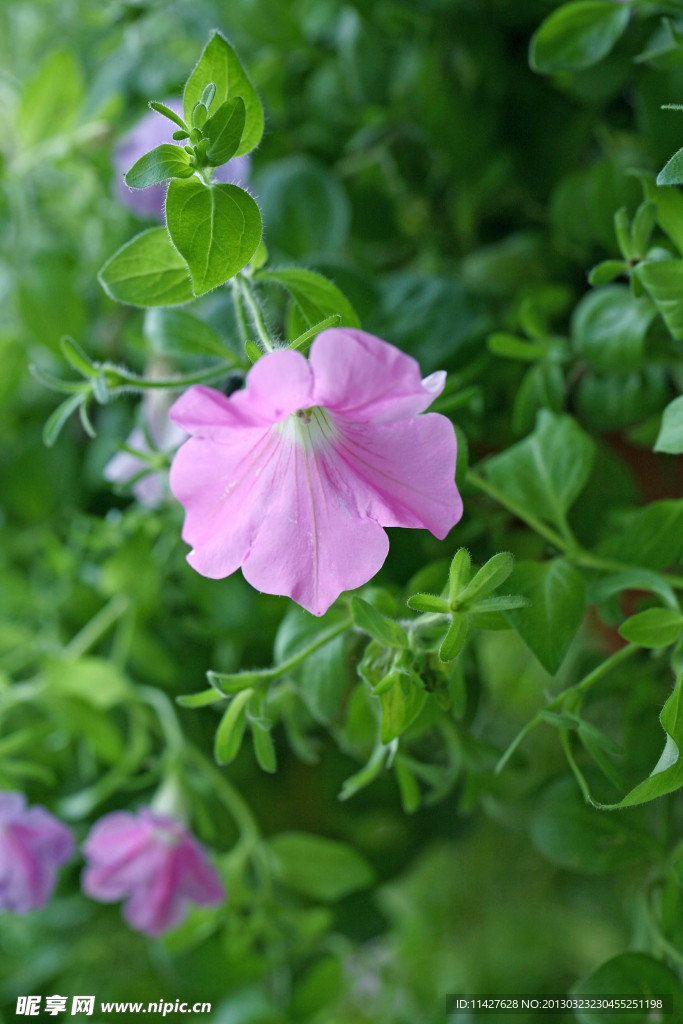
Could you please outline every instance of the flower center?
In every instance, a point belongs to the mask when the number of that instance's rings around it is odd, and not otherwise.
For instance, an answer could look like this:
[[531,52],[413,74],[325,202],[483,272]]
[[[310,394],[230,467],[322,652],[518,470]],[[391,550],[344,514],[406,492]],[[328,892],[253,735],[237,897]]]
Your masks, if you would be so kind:
[[285,439],[301,447],[315,449],[328,445],[336,435],[336,431],[329,415],[323,407],[314,406],[306,409],[299,409],[284,420],[274,425],[274,429]]

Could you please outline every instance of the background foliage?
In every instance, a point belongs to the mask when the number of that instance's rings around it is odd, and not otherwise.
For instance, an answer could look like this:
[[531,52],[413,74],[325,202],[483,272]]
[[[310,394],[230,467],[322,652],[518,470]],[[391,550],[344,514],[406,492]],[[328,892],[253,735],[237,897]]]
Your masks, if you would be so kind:
[[[24,918],[0,917],[0,985],[9,1020],[19,993],[96,992],[99,999],[211,999],[219,1024],[440,1021],[447,991],[646,991],[651,979],[683,998],[681,741],[683,482],[683,202],[674,155],[683,139],[681,115],[660,109],[683,94],[683,21],[678,3],[409,0],[258,0],[94,3],[8,2],[0,9],[3,258],[0,268],[0,485],[2,492],[0,575],[1,781],[70,820],[80,837],[102,812],[145,802],[164,779],[180,787],[198,837],[217,850],[231,895],[225,909],[197,912],[166,938],[152,944],[127,930],[116,907],[98,906],[80,894],[74,862],[48,908]],[[102,470],[137,420],[137,397],[104,402],[92,410],[94,441],[72,417],[51,449],[41,439],[57,401],[27,367],[68,377],[59,339],[68,334],[93,358],[143,371],[151,352],[185,374],[207,366],[198,336],[238,352],[238,335],[228,291],[209,292],[180,319],[112,303],[96,276],[112,253],[144,226],[116,197],[112,150],[151,100],[177,95],[213,27],[229,37],[263,100],[267,130],[253,158],[250,189],[260,207],[272,266],[302,265],[330,276],[352,303],[364,327],[417,356],[425,372],[447,368],[450,386],[437,407],[457,424],[465,515],[446,541],[394,529],[388,564],[351,610],[354,625],[290,669],[265,676],[264,704],[251,712],[249,742],[217,749],[228,770],[213,765],[216,709],[179,707],[180,741],[172,712],[176,697],[205,691],[208,670],[229,681],[237,671],[284,664],[350,615],[344,602],[319,622],[283,599],[258,595],[238,575],[217,583],[201,578],[186,565],[176,502],[150,512],[103,481]],[[465,546],[490,582],[454,611],[468,622],[439,661],[442,636],[426,637],[415,679],[372,695],[404,644],[384,615],[414,629],[408,596],[442,593],[454,553]],[[273,329],[291,339],[303,326],[278,290],[261,284]],[[534,726],[501,767],[502,752],[529,722]],[[529,599],[521,608],[494,603],[501,592]]]

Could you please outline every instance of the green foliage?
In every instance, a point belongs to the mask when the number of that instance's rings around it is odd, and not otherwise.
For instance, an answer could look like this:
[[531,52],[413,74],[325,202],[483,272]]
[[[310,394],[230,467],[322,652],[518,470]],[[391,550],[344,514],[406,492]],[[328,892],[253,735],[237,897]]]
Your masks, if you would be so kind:
[[166,213],[168,230],[172,243],[186,262],[191,276],[194,293],[200,295],[222,284],[246,266],[261,241],[262,225],[258,207],[250,195],[236,185],[220,184],[206,185],[194,178],[186,181],[174,179],[169,186],[166,201]]
[[[606,994],[680,990],[681,882],[683,502],[680,497],[683,202],[679,182],[680,114],[659,110],[680,93],[683,33],[672,4],[593,2],[476,5],[248,0],[119,5],[109,13],[87,0],[46,19],[43,0],[11,0],[0,9],[0,43],[7,72],[0,88],[0,214],[7,251],[0,262],[0,436],[0,787],[21,790],[73,824],[80,840],[102,814],[167,800],[211,850],[230,895],[221,908],[198,908],[157,944],[134,935],[118,911],[83,897],[78,858],[63,870],[54,901],[39,912],[0,920],[0,1014],[14,1015],[17,992],[96,992],[101,999],[208,998],[223,1024],[304,1024],[441,1021],[446,992],[565,991]],[[283,599],[257,593],[238,576],[206,581],[186,565],[179,506],[168,492],[167,408],[184,387],[204,381],[229,394],[272,346],[307,350],[321,329],[361,326],[413,354],[425,374],[445,368],[447,385],[433,407],[455,427],[464,518],[441,543],[425,531],[390,530],[391,550],[377,580],[316,618]],[[151,96],[180,96],[187,73],[183,115],[151,101],[167,131],[119,163],[115,151]],[[123,204],[148,201],[170,177],[165,225]],[[249,152],[244,188],[217,183],[222,163]],[[102,472],[115,454],[135,460],[130,480],[112,485]],[[529,43],[533,75],[520,54]]]
[[106,292],[112,299],[136,306],[168,306],[186,303],[194,297],[187,265],[172,243],[165,228],[150,228],[123,245],[100,270],[99,279]]

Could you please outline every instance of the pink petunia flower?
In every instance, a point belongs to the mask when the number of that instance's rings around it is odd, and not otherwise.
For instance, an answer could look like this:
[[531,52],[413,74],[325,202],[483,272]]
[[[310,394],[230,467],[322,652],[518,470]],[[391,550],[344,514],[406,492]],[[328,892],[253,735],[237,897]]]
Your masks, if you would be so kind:
[[23,914],[45,904],[55,888],[58,867],[70,859],[74,849],[74,840],[70,830],[42,806],[28,807],[24,794],[17,792],[0,792],[0,908]]
[[124,917],[132,928],[150,936],[156,936],[177,926],[186,915],[190,902],[213,907],[225,899],[225,891],[217,871],[208,861],[205,849],[178,820],[157,813],[148,808],[142,808],[137,815],[127,812],[113,812],[100,819],[92,828],[83,846],[87,865],[82,878],[83,891],[100,902],[112,902],[125,898]]
[[187,559],[196,570],[209,578],[223,578],[241,567],[247,582],[264,592],[289,596],[315,615],[322,615],[342,591],[358,588],[376,574],[388,554],[389,541],[383,527],[427,528],[441,540],[462,515],[462,503],[455,485],[456,437],[449,419],[436,413],[420,415],[443,389],[446,374],[440,371],[422,380],[417,362],[391,345],[365,332],[343,328],[323,331],[312,344],[309,362],[298,351],[279,350],[261,358],[249,371],[245,389],[226,397],[209,387],[192,387],[171,407],[170,418],[193,436],[177,452],[170,471],[171,489],[187,510],[182,538],[193,547]]
[[[166,184],[153,185],[143,189],[130,189],[124,182],[124,176],[137,160],[150,150],[164,143],[174,143],[172,136],[177,127],[163,115],[153,110],[148,110],[122,138],[113,155],[113,163],[117,173],[116,184],[116,194],[123,203],[140,217],[163,221],[166,188]],[[248,182],[250,170],[250,156],[233,157],[223,165],[215,168],[213,174],[214,180],[221,183],[243,185]],[[176,97],[164,100],[165,105],[182,116],[182,103]],[[186,144],[179,140],[178,145]]]

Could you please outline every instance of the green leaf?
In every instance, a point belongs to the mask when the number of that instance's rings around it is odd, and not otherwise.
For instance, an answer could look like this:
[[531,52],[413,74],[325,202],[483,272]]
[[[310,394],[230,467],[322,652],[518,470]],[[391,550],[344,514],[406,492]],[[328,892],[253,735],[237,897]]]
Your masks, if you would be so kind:
[[641,263],[635,269],[635,273],[655,304],[672,336],[675,340],[683,340],[683,260],[653,260]]
[[450,610],[449,604],[447,600],[441,597],[431,594],[419,593],[409,597],[407,601],[408,606],[412,609],[419,612],[429,612],[443,614],[448,614]]
[[257,280],[279,284],[289,292],[308,323],[312,325],[333,314],[341,316],[339,326],[359,327],[360,323],[354,310],[346,297],[335,285],[322,275],[312,271],[300,268],[289,268],[284,270],[268,271],[260,271],[256,276]]
[[653,176],[645,173],[638,174],[646,199],[654,204],[656,208],[658,224],[675,244],[679,251],[683,254],[683,194],[678,190],[670,188],[658,188]]
[[657,208],[655,203],[651,201],[644,201],[638,208],[634,217],[631,229],[631,233],[635,254],[639,259],[644,256],[649,244],[652,232],[657,221]]
[[393,766],[400,793],[402,807],[405,813],[410,814],[414,813],[420,805],[421,797],[419,785],[411,768],[408,762],[405,758],[398,756],[395,760]]
[[262,227],[259,209],[251,196],[236,185],[226,184],[205,185],[196,178],[185,181],[174,179],[169,185],[166,201],[166,211],[168,231],[177,250],[187,262],[192,278],[195,294],[200,295],[216,287],[232,277],[248,263],[261,239]]
[[657,186],[669,186],[683,184],[683,149],[679,149],[669,160],[664,167],[659,173],[656,179]]
[[103,658],[91,657],[84,657],[75,662],[54,659],[48,662],[45,672],[49,685],[53,690],[71,697],[76,697],[96,708],[106,711],[132,698],[133,694],[130,682],[115,665]]
[[463,647],[467,637],[469,629],[469,622],[467,616],[455,613],[452,618],[449,628],[439,650],[439,657],[442,662],[449,662],[454,660],[460,653]]
[[646,334],[657,312],[648,297],[634,298],[627,286],[615,285],[601,288],[588,294],[579,302],[572,317],[572,339],[577,352],[597,370],[622,371],[641,368]]
[[235,154],[239,156],[248,153],[258,145],[263,134],[264,118],[261,103],[235,52],[225,38],[217,30],[211,36],[185,86],[183,100],[185,119],[189,124],[194,106],[200,102],[206,86],[213,83],[215,87],[215,100],[219,106],[230,100],[241,96],[245,109],[245,123],[240,145]]
[[469,606],[470,604],[487,596],[505,581],[514,570],[514,558],[509,552],[499,552],[490,559],[481,567],[467,586],[460,594],[457,600],[459,605]]
[[664,705],[660,715],[660,722],[666,735],[665,745],[659,760],[648,777],[636,786],[614,807],[624,807],[637,805],[676,791],[683,785],[683,758],[679,755],[683,744],[683,672],[678,676],[673,692]]
[[287,832],[277,834],[267,841],[275,860],[277,873],[285,886],[312,899],[327,902],[334,902],[349,894],[368,887],[374,880],[375,874],[370,864],[352,847],[342,842],[303,832]]
[[245,125],[246,112],[244,102],[239,96],[222,103],[216,111],[206,122],[203,130],[210,143],[206,153],[206,157],[209,164],[215,166],[221,165],[234,156],[239,147]]
[[548,17],[533,36],[530,44],[529,61],[532,69],[541,73],[555,73],[561,71],[576,71],[593,66],[609,53],[624,31],[628,23],[630,13],[628,5],[617,5],[609,0],[575,0],[575,2],[564,4]]
[[68,398],[54,410],[45,423],[42,434],[44,444],[48,447],[52,447],[55,443],[64,425],[72,413],[76,411],[84,399],[83,393],[80,392]]
[[125,182],[130,188],[142,189],[174,177],[185,178],[190,176],[195,172],[189,163],[189,156],[183,148],[172,144],[162,144],[142,156],[125,175]]
[[650,608],[627,619],[619,629],[619,633],[625,640],[646,648],[658,648],[668,646],[676,641],[683,630],[683,617],[680,612],[669,608]]
[[250,724],[255,755],[258,763],[262,770],[273,774],[277,768],[277,760],[276,753],[270,730],[260,723],[253,720]]
[[187,132],[187,126],[181,117],[170,108],[164,104],[156,101],[150,101],[148,105],[151,109],[161,114],[174,123],[181,129]]
[[384,616],[365,600],[356,596],[352,596],[350,605],[352,616],[357,627],[382,644],[389,647],[408,648],[408,639],[404,629],[395,621]]
[[486,460],[483,464],[487,478],[506,496],[521,508],[550,521],[562,523],[566,512],[583,489],[591,472],[595,453],[595,445],[570,416],[554,414],[547,410],[540,410],[534,433],[501,454]]
[[453,557],[449,569],[449,603],[452,605],[469,581],[471,569],[471,561],[469,553],[466,548],[460,548]]
[[535,848],[552,863],[564,868],[586,874],[604,874],[644,858],[648,847],[635,830],[627,826],[621,816],[605,814],[586,804],[572,776],[564,776],[550,783],[544,790],[530,823],[530,835]]
[[[651,998],[655,996],[671,995],[675,1008],[683,1006],[683,985],[675,973],[665,964],[642,952],[628,952],[619,955],[606,962],[573,987],[570,994],[583,1000],[601,997],[624,998],[634,997]],[[612,1010],[583,1009],[575,1011],[579,1024],[614,1024],[615,1014]],[[649,1020],[658,1015],[656,1010],[652,1012],[636,1012],[633,1018],[634,1023]],[[665,1020],[666,1016],[660,1016],[660,1020]]]
[[679,396],[667,406],[664,412],[661,427],[654,447],[654,451],[672,454],[683,454],[683,396]]
[[223,716],[216,732],[214,749],[216,761],[220,764],[228,764],[236,757],[240,748],[246,724],[246,709],[254,691],[248,688],[235,694]]
[[596,430],[605,431],[620,429],[631,424],[635,424],[659,413],[670,396],[670,388],[667,371],[663,366],[651,364],[622,375],[612,372],[602,374],[588,368],[581,377],[575,396],[576,408],[583,422]]
[[524,340],[506,332],[495,332],[487,337],[487,347],[491,353],[507,358],[532,362],[544,358],[548,350],[547,343]]
[[[348,674],[345,636],[341,635],[333,639],[306,658],[304,662],[288,673],[295,686],[297,698],[301,699],[310,713],[317,722],[327,725],[338,716],[348,684]],[[321,618],[302,612],[298,607],[292,607],[284,617],[277,631],[273,652],[276,665],[283,663],[316,641],[320,634],[335,626],[343,616],[338,610],[330,610]]]
[[59,134],[67,132],[74,124],[82,103],[84,87],[80,67],[73,53],[67,50],[56,50],[47,56],[25,86],[16,116],[16,130],[19,141],[27,148],[41,143]]
[[585,609],[585,589],[582,576],[568,561],[559,558],[546,562],[518,562],[510,578],[510,588],[530,600],[531,606],[522,609],[506,611],[504,615],[545,669],[553,675],[557,672],[565,657],[570,644],[581,623]]
[[632,514],[624,528],[619,531],[615,531],[601,547],[600,552],[630,564],[640,565],[651,570],[665,570],[683,555],[683,499],[653,502]]
[[144,335],[154,351],[166,356],[201,356],[208,355],[219,356],[225,360],[238,362],[237,358],[226,346],[213,329],[204,321],[184,310],[176,309],[153,308],[146,313],[144,323]]
[[615,279],[620,276],[628,273],[629,269],[628,263],[618,260],[606,260],[598,264],[592,268],[588,275],[589,284],[594,287],[604,285],[610,283]]
[[171,306],[185,303],[193,298],[191,281],[187,265],[173,245],[165,228],[159,227],[146,230],[121,247],[100,270],[98,278],[108,295],[114,300],[136,306]]
[[399,670],[394,670],[395,683],[379,696],[382,710],[381,733],[381,742],[386,745],[399,736],[410,726],[422,709],[427,696],[419,678],[413,675],[407,675]]

